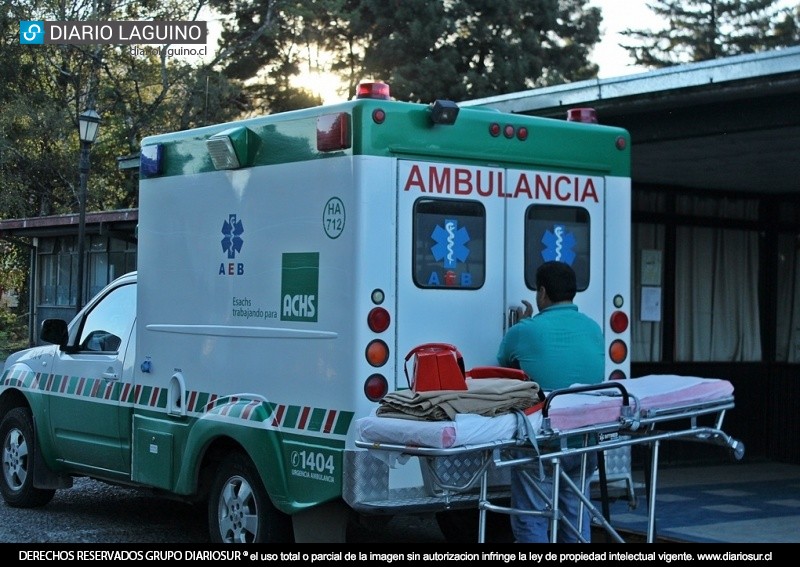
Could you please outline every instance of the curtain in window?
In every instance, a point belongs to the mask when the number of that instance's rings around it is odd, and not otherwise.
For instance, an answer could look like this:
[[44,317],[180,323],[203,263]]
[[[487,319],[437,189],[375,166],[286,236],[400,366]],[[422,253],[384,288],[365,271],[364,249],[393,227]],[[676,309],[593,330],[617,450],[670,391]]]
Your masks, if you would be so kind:
[[696,227],[678,227],[676,235],[676,324],[675,361],[761,361],[761,347],[758,292],[759,247],[757,231],[752,231]]
[[778,239],[778,275],[777,290],[776,361],[795,363],[800,362],[800,273],[800,234],[781,234]]

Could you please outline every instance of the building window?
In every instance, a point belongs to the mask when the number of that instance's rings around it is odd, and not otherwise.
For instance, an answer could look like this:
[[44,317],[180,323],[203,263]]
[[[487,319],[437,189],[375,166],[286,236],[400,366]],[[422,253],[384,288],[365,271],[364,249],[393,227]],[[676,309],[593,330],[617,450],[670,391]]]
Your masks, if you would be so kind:
[[[759,199],[744,197],[686,193],[662,190],[636,189],[634,193],[634,220],[632,260],[633,315],[632,334],[632,361],[637,362],[725,362],[762,361],[762,316],[759,289],[763,272],[759,220]],[[654,308],[654,298],[658,299],[658,309]]]
[[[39,305],[46,306],[68,307],[76,305],[77,283],[77,252],[76,237],[60,237],[58,238],[41,238],[38,249],[39,259]],[[87,299],[91,298],[108,283],[117,277],[136,269],[137,257],[135,244],[104,236],[93,236],[89,238],[87,269]]]
[[698,227],[678,227],[676,232],[675,305],[675,361],[761,361],[760,315],[758,289],[759,279],[759,241],[757,231]]
[[67,306],[74,305],[77,291],[77,257],[74,237],[61,237],[53,239],[44,239],[39,247],[40,269],[40,304],[54,306]]

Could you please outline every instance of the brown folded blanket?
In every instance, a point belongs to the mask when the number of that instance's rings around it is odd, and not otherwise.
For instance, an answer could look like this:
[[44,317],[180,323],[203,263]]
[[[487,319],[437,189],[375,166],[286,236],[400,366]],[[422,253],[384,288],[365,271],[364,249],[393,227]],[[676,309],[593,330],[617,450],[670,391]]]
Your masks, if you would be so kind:
[[539,387],[536,382],[504,378],[494,378],[474,379],[466,378],[467,390],[444,390],[415,393],[409,389],[389,393],[381,400],[376,412],[378,416],[432,421],[451,420],[459,413],[471,413],[491,417],[512,412],[515,409],[524,410],[535,405],[539,400],[538,395]]

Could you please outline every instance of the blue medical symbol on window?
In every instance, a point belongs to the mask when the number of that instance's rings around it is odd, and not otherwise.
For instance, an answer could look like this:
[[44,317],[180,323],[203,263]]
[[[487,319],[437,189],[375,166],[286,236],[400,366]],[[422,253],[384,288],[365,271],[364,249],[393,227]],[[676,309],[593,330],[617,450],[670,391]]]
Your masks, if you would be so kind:
[[223,251],[227,253],[229,259],[235,258],[236,253],[241,251],[243,241],[240,235],[244,232],[242,221],[237,219],[236,214],[230,214],[228,220],[224,221],[222,228],[222,232],[224,236],[221,242]]
[[547,229],[541,240],[544,247],[541,254],[544,261],[560,261],[572,265],[576,256],[574,249],[576,242],[574,234],[567,231],[565,226],[556,224],[551,231]]
[[465,227],[458,227],[458,221],[454,219],[444,219],[444,227],[437,225],[431,235],[436,244],[430,248],[436,262],[443,260],[443,266],[446,268],[454,268],[458,262],[465,262],[470,252],[465,245],[470,239],[469,235]]

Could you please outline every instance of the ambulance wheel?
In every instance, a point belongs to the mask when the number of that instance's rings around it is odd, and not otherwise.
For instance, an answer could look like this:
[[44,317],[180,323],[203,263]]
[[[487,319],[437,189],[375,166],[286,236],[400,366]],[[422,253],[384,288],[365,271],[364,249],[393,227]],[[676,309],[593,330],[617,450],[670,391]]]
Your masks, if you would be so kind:
[[291,542],[291,518],[276,509],[270,500],[256,469],[248,457],[236,452],[221,463],[211,486],[208,503],[208,521],[211,540],[215,543],[280,543]]
[[33,430],[33,421],[31,413],[27,408],[19,407],[9,411],[0,423],[0,439],[2,439],[2,459],[3,473],[0,479],[0,491],[6,503],[11,507],[24,508],[32,508],[44,506],[51,501],[55,493],[54,489],[38,489],[33,484],[33,469],[35,446],[36,441]]
[[[456,509],[436,513],[436,520],[442,534],[448,543],[478,543],[478,531],[479,513],[477,509]],[[509,515],[487,512],[484,539],[485,543],[513,543]]]

